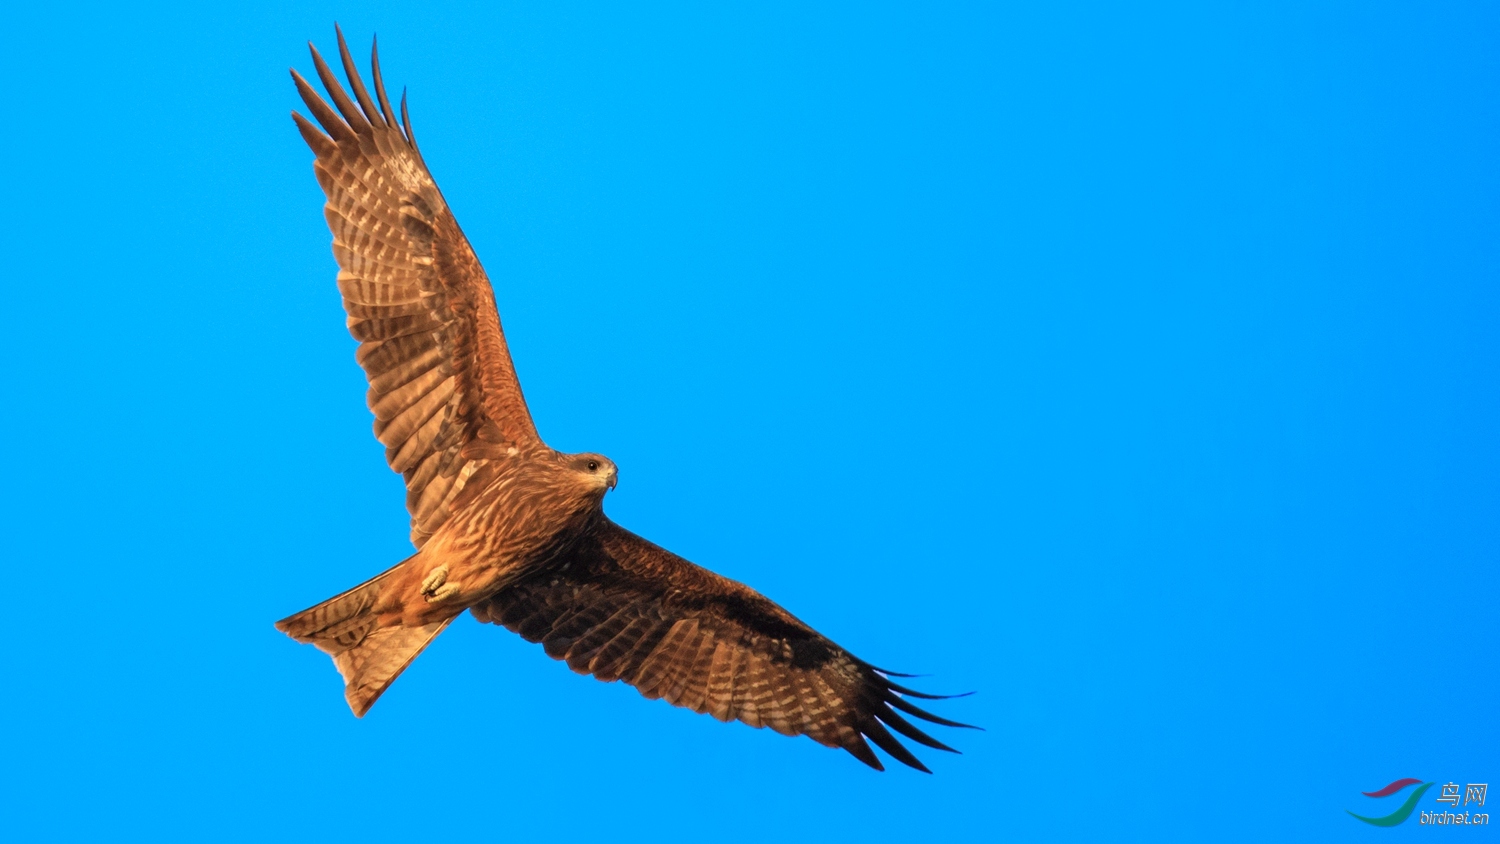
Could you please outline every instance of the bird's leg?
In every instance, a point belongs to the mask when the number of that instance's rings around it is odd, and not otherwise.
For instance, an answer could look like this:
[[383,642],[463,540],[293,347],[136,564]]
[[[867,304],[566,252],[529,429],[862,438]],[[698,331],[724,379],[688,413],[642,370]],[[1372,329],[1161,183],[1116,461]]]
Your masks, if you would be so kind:
[[425,578],[421,586],[421,593],[429,603],[446,599],[459,591],[461,587],[456,583],[447,583],[448,569],[446,565],[440,565]]

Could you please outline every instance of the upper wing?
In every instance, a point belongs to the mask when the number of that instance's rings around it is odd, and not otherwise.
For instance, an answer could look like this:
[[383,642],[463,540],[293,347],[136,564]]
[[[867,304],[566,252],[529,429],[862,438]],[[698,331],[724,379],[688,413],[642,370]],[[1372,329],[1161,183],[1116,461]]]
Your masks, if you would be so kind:
[[885,727],[931,748],[953,750],[917,729],[895,710],[946,726],[967,726],[929,714],[902,697],[938,698],[899,686],[883,671],[857,659],[754,590],[695,565],[617,526],[600,514],[566,557],[510,586],[471,609],[477,619],[504,625],[530,641],[542,643],[547,654],[603,681],[625,680],[651,699],[659,698],[726,721],[736,718],[755,727],[769,726],[784,735],[806,735],[829,747],[841,747],[875,769],[883,769],[866,738],[908,766],[928,771]]
[[[405,475],[413,541],[419,547],[448,518],[450,503],[474,468],[471,458],[504,455],[504,446],[539,442],[517,380],[487,277],[432,179],[415,144],[403,98],[399,125],[384,91],[377,55],[372,49],[373,79],[379,107],[364,87],[340,31],[338,38],[342,63],[357,103],[351,100],[314,47],[311,56],[337,113],[293,69],[292,76],[304,101],[327,135],[295,111],[292,118],[317,157],[313,169],[328,199],[325,209],[340,270],[338,278],[351,333],[360,343],[357,356],[369,379],[368,404],[376,416],[375,435],[386,447],[390,466]],[[464,448],[478,439],[503,447]]]

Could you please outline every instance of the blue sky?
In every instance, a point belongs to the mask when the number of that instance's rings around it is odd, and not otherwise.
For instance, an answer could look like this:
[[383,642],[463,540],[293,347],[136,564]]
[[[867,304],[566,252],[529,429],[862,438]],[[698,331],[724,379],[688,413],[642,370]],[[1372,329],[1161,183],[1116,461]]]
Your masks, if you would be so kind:
[[[0,51],[10,117],[0,142],[9,169],[6,363],[12,639],[4,654],[0,835],[17,840],[366,840],[370,835],[635,840],[671,839],[1351,840],[1428,835],[1416,822],[1378,831],[1347,817],[1396,807],[1361,795],[1400,778],[1466,783],[1500,779],[1495,599],[1500,548],[1500,227],[1500,20],[1487,4],[921,4],[760,4],[258,4],[257,10],[158,5],[7,10]],[[406,88],[424,154],[489,272],[534,418],[552,446],[608,453],[622,472],[607,512],[634,531],[763,592],[866,660],[926,676],[923,688],[978,693],[934,708],[987,731],[943,733],[964,755],[922,754],[936,774],[870,772],[843,753],[695,715],[577,675],[507,632],[462,619],[359,721],[350,716],[327,658],[276,633],[271,622],[363,580],[410,553],[401,487],[374,439],[338,297],[311,159],[287,116],[298,103],[285,69],[310,70],[306,40],[332,50],[335,19],[362,55],[377,31],[388,85]]]

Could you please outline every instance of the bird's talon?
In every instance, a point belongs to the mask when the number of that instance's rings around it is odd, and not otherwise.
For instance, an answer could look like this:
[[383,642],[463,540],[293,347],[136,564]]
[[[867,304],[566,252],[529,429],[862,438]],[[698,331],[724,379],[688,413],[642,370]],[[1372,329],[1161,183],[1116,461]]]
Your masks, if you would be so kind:
[[447,565],[442,565],[433,570],[423,581],[421,587],[421,593],[431,601],[434,597],[436,592],[445,585],[448,573]]
[[426,598],[429,603],[442,601],[456,594],[460,591],[460,586],[456,583],[447,583],[429,593],[424,593]]

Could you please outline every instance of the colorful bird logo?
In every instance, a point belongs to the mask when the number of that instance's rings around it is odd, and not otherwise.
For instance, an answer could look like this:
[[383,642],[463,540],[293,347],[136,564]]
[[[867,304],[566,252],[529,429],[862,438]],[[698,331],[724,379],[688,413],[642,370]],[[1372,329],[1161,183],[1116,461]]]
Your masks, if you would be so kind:
[[1415,784],[1422,783],[1419,787],[1412,791],[1401,806],[1396,811],[1381,817],[1367,817],[1352,812],[1348,812],[1352,817],[1369,824],[1382,827],[1391,827],[1401,824],[1408,818],[1423,795],[1433,785],[1432,781],[1424,783],[1418,778],[1404,778],[1395,781],[1376,791],[1361,793],[1370,798],[1383,798],[1397,793]]

